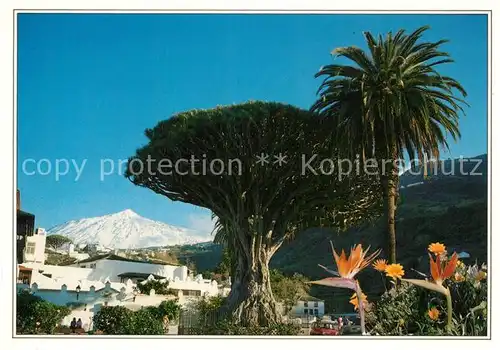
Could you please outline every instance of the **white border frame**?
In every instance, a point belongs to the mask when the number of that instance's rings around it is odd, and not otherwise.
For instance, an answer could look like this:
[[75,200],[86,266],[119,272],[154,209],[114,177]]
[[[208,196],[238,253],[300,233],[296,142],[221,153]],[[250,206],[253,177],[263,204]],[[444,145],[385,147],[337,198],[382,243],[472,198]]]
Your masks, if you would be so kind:
[[[7,10],[14,10],[15,8],[26,9],[18,11],[17,13],[49,12],[66,13],[72,12],[91,13],[99,12],[104,13],[191,13],[240,13],[251,14],[274,13],[292,13],[296,14],[317,13],[341,13],[346,14],[353,13],[369,13],[373,14],[382,13],[410,13],[414,14],[423,13],[436,13],[443,14],[452,13],[456,14],[470,13],[470,4],[464,1],[454,1],[453,6],[457,10],[444,11],[437,8],[440,4],[436,1],[422,0],[417,4],[402,4],[398,1],[392,1],[381,4],[376,2],[380,10],[363,10],[363,8],[373,8],[373,3],[367,2],[361,4],[350,1],[344,9],[332,10],[320,10],[320,8],[327,8],[331,6],[328,1],[309,0],[306,6],[296,6],[296,2],[292,1],[286,2],[256,1],[251,4],[246,4],[242,7],[249,10],[228,10],[223,8],[223,2],[219,1],[210,6],[211,10],[207,10],[207,6],[188,6],[181,1],[175,1],[169,3],[170,9],[166,10],[151,10],[165,5],[160,1],[154,1],[128,6],[126,1],[117,2],[91,1],[72,2],[71,5],[62,1],[47,1],[45,6],[34,1],[18,1],[13,4],[14,6]],[[493,83],[492,60],[493,53],[492,38],[494,27],[492,12],[493,5],[476,0],[473,5],[479,9],[472,12],[483,11],[489,15],[488,74],[489,72],[488,91],[489,95],[488,108],[488,157],[489,187],[488,196],[489,206],[488,215],[489,225],[488,240],[489,252],[488,256],[489,274],[489,301],[488,316],[490,324],[489,337],[492,332],[492,315],[495,304],[491,302],[492,296],[492,283],[491,278],[493,269],[492,224],[492,195],[494,188],[492,181],[492,176],[495,172],[492,154],[493,145],[495,141],[492,137],[492,108],[493,102],[491,98],[493,90]],[[16,102],[12,103],[15,98],[16,84],[16,60],[10,61],[9,57],[14,57],[6,55],[7,59],[2,58],[1,72],[4,77],[12,77],[9,95],[9,86],[3,85],[0,101],[13,107],[11,111],[5,115],[16,115]],[[3,201],[1,214],[2,222],[13,222],[15,199],[16,177],[11,178],[10,174],[14,174],[16,162],[15,159],[10,173],[6,172],[2,174],[2,193],[5,200],[10,195],[12,200],[4,206]],[[13,154],[17,157],[16,148],[10,148],[17,143],[17,133],[12,134],[12,130],[17,130],[17,119],[12,120],[13,124],[9,124],[9,118],[1,118],[0,130],[5,133],[7,137],[1,137],[2,151],[6,153],[5,159],[11,159]],[[11,52],[12,46],[16,41],[15,24],[15,18],[10,11],[10,19],[8,11],[2,11],[2,23],[6,28],[1,33],[2,44],[10,46],[5,52]],[[79,338],[82,342],[67,344],[69,346],[80,348],[80,344],[86,343],[90,339],[99,343],[105,339],[113,338],[113,344],[106,342],[105,346],[117,345],[121,348],[128,343],[128,339],[151,339],[156,337],[132,336],[115,337],[100,337],[93,336],[91,337]],[[39,336],[34,338],[48,338],[39,343],[30,336],[15,336],[14,342],[17,348],[17,341],[31,343],[31,348],[38,348],[42,345],[57,344],[65,343],[67,337],[53,336]],[[401,341],[413,339],[437,339],[433,337],[386,337],[382,338],[367,337],[360,339],[360,337],[343,337],[335,341],[345,342],[349,339],[363,340],[382,340],[381,342],[376,341],[382,348],[386,348],[385,339],[397,339]],[[225,343],[231,343],[238,338],[267,341],[274,339],[281,339],[286,338],[295,340],[304,339],[323,342],[329,340],[309,337],[223,337]],[[9,275],[7,266],[11,266],[15,261],[11,258],[9,263],[5,262],[1,265],[0,280],[7,282],[11,286],[12,281],[15,281],[15,264]],[[211,338],[222,339],[218,337],[202,337],[176,336],[174,340],[172,337],[160,337],[160,339],[168,339],[172,341],[188,341],[186,339],[204,339]],[[2,335],[6,335],[5,329],[11,329],[10,338],[15,334],[14,324],[4,324],[2,318]],[[2,288],[2,292],[3,300],[11,300],[13,289],[9,288]],[[2,248],[2,261],[7,256],[11,257],[10,246],[5,244]],[[459,340],[455,337],[441,337],[440,340],[448,339]],[[96,9],[94,10],[84,10],[85,5]],[[11,315],[15,315],[14,304],[12,304]],[[390,8],[400,8],[406,8],[392,12]],[[470,340],[470,337],[457,337],[462,340]],[[232,1],[233,7],[237,8],[236,1]],[[288,7],[294,7],[286,10],[275,10]],[[7,189],[3,192],[3,186],[8,183]],[[9,295],[3,295],[6,290],[10,290]],[[302,348],[304,344],[301,340],[299,343]],[[9,104],[7,96],[12,97]],[[88,343],[81,347],[88,348]],[[342,4],[334,4],[339,8]],[[64,10],[56,10],[57,6]],[[10,70],[13,63],[14,71]],[[130,7],[137,8],[130,11]],[[8,148],[12,152],[5,152]],[[14,188],[10,185],[14,182]],[[16,321],[12,317],[11,322]],[[429,8],[424,11],[423,7]],[[468,347],[473,344],[467,343]],[[69,338],[74,340],[74,336]],[[6,112],[10,109],[6,108]],[[183,342],[181,346],[185,346]]]

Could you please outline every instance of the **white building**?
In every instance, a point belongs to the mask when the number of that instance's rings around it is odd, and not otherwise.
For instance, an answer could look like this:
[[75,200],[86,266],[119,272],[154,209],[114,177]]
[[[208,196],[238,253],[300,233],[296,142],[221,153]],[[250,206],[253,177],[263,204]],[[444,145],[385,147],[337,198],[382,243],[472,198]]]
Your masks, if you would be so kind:
[[186,281],[189,274],[188,267],[182,266],[152,263],[125,258],[111,253],[97,256],[77,262],[70,266],[82,268],[87,270],[90,269],[89,275],[89,279],[108,279],[112,282],[123,282],[130,278],[134,282],[139,282],[146,279],[150,275],[157,276],[161,278],[168,278],[172,280],[177,279],[181,281]]
[[203,279],[202,275],[199,275],[193,278],[189,275],[184,281],[177,278],[172,279],[170,278],[159,278],[151,275],[145,280],[138,283],[144,284],[148,282],[148,280],[158,280],[162,282],[168,283],[168,289],[174,292],[179,298],[180,303],[183,304],[185,300],[194,297],[214,296],[225,293],[215,280]]
[[70,307],[72,310],[71,314],[62,321],[62,325],[69,325],[73,317],[81,319],[85,330],[90,329],[92,316],[104,306],[120,305],[125,302],[134,298],[134,286],[130,281],[128,284],[120,283],[114,283],[107,281],[90,281],[85,279],[81,279],[82,275],[75,274],[71,274],[73,271],[66,269],[68,273],[63,277],[51,277],[66,267],[57,267],[58,269],[45,268],[50,265],[45,265],[44,271],[34,267],[27,267],[25,263],[24,265],[19,267],[17,290],[27,290],[33,294],[41,298],[57,305]]
[[[73,309],[71,314],[63,322],[63,326],[70,322],[73,317],[81,318],[85,329],[91,327],[90,318],[104,306],[120,305],[135,310],[142,307],[159,305],[162,301],[178,297],[179,304],[183,305],[196,298],[227,293],[228,289],[218,285],[217,281],[204,279],[201,275],[194,277],[190,274],[186,266],[180,266],[161,264],[156,264],[128,259],[112,254],[106,254],[82,261],[70,266],[61,266],[47,265],[37,262],[30,262],[19,265],[19,269],[18,282],[18,289],[29,289],[32,293],[58,305],[70,305]],[[140,295],[135,287],[137,283],[144,283],[148,280],[155,279],[168,282],[168,288],[173,291],[175,295],[157,295],[154,291],[149,295]]]
[[292,309],[290,313],[294,316],[300,317],[311,316],[322,317],[325,312],[325,308],[324,301],[310,296],[306,298],[301,298]]
[[24,251],[23,262],[31,262],[36,263],[43,264],[45,260],[46,233],[43,228],[37,228],[33,236],[26,236],[26,245]]

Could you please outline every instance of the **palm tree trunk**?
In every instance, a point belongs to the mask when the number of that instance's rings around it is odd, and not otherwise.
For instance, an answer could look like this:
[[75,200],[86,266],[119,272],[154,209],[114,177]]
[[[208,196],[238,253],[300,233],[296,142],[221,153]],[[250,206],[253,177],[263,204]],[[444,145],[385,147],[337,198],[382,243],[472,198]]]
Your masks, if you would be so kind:
[[396,234],[395,223],[396,201],[396,189],[394,185],[394,181],[390,180],[387,183],[387,189],[386,187],[387,194],[386,199],[385,206],[387,237],[388,255],[389,263],[396,263]]
[[395,219],[399,189],[399,177],[398,170],[396,166],[396,158],[393,147],[393,160],[386,169],[386,173],[382,175],[382,183],[384,194],[384,201],[385,221],[387,245],[387,250],[389,263],[396,263],[396,234]]

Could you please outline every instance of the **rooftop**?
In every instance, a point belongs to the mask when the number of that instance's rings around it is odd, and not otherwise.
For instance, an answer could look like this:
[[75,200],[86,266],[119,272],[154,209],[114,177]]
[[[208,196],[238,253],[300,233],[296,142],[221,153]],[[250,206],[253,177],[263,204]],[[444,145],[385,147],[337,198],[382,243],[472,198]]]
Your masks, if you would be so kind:
[[306,296],[301,296],[299,299],[299,301],[324,301],[324,300],[308,295],[304,295]]
[[120,261],[151,264],[158,265],[163,265],[180,266],[179,264],[165,263],[167,262],[157,261],[146,261],[127,258],[112,253],[108,253],[106,254],[102,254],[94,256],[84,260],[78,261],[79,264],[84,263],[94,262],[95,261],[104,259]]
[[159,275],[148,273],[127,272],[126,272],[118,275],[116,276],[123,278],[142,278],[146,279],[151,275],[156,279],[165,279],[165,277]]

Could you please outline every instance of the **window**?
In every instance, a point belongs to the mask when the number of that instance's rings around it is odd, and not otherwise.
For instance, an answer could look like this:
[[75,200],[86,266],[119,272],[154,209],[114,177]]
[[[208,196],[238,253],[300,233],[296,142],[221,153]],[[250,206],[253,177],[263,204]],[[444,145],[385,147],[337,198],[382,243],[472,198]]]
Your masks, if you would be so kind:
[[309,314],[312,315],[313,315],[313,309],[309,309]]
[[314,309],[314,315],[318,316],[318,313],[319,315],[318,309]]
[[308,302],[304,302],[304,307],[308,307]]
[[314,307],[318,307],[318,302],[314,302]]
[[81,268],[86,268],[86,265],[81,265]]
[[308,309],[304,309],[304,314],[308,315],[306,314],[308,314]]
[[90,263],[90,268],[96,268],[96,263],[92,263],[91,265]]
[[35,250],[36,244],[33,242],[28,242],[26,248],[26,254],[35,254]]

